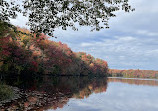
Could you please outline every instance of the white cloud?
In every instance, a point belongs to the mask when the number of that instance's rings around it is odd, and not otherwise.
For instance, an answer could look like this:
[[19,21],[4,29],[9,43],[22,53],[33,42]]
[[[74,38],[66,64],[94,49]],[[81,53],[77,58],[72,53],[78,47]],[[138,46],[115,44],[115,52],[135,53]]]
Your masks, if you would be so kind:
[[[154,68],[158,67],[154,65],[158,62],[157,56],[158,52],[157,47],[158,47],[158,43],[157,38],[141,38],[129,36],[124,37],[118,36],[117,37],[113,37],[113,39],[104,39],[99,42],[93,42],[95,41],[89,42],[84,42],[76,46],[77,48],[78,46],[78,51],[84,51],[93,55],[96,57],[101,58],[108,61],[109,65],[111,68],[115,68],[115,67],[123,69],[124,68],[137,68],[144,69],[150,64],[151,66],[155,66]],[[152,42],[155,43],[154,48]],[[157,42],[157,46],[156,44]],[[144,67],[145,65],[146,67]],[[148,69],[150,69],[149,67]],[[81,47],[83,48],[80,48]],[[149,62],[146,62],[147,61]]]
[[156,32],[150,32],[146,30],[138,30],[137,33],[140,34],[148,36],[158,36],[158,33]]
[[114,38],[116,38],[118,42],[128,42],[136,40],[137,39],[131,36],[119,37],[121,36],[117,36]]
[[93,44],[91,43],[81,43],[81,47],[93,46]]
[[28,18],[23,16],[22,14],[18,13],[18,17],[15,19],[10,19],[10,21],[13,25],[22,27],[30,29],[28,28],[30,27],[26,25],[26,24],[28,20]]
[[[158,45],[158,22],[157,24],[158,16],[158,10],[157,3],[158,5],[158,0],[154,0],[150,1],[146,0],[128,0],[131,4],[136,10],[133,12],[129,13],[125,13],[121,11],[117,12],[117,17],[113,18],[111,18],[109,22],[110,28],[111,29],[107,29],[99,31],[90,32],[90,27],[79,27],[79,31],[74,31],[69,28],[66,32],[60,29],[55,29],[57,30],[53,33],[59,38],[55,39],[51,39],[57,41],[61,41],[68,44],[70,48],[74,51],[84,51],[91,54],[95,57],[100,58],[107,60],[110,67],[111,68],[124,68],[129,69],[133,68],[138,69],[138,68],[143,69],[153,69],[157,70],[158,66],[158,55],[157,51]],[[21,26],[25,26],[25,21],[28,19],[23,19],[20,15],[19,18],[11,22],[13,23]]]

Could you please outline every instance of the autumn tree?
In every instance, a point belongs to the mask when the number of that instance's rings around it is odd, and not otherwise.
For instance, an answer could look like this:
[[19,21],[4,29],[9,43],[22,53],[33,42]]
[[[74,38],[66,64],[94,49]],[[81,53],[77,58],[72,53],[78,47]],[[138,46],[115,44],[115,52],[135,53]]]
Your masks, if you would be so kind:
[[121,9],[125,11],[125,12],[129,12],[135,10],[131,8],[132,7],[128,4],[128,0],[20,0],[22,1],[16,0],[1,0],[0,3],[0,21],[6,22],[9,23],[10,18],[15,19],[16,19],[17,15],[18,12],[23,14],[23,16],[28,17],[28,20],[27,25],[30,26],[30,30],[35,33],[44,33],[52,36],[55,28],[62,27],[63,31],[67,29],[67,27],[72,27],[73,30],[78,30],[76,26],[77,23],[80,26],[88,26],[92,27],[92,30],[96,30],[98,31],[103,28],[109,28],[108,24],[108,20],[112,17],[113,17],[117,16],[113,13]]

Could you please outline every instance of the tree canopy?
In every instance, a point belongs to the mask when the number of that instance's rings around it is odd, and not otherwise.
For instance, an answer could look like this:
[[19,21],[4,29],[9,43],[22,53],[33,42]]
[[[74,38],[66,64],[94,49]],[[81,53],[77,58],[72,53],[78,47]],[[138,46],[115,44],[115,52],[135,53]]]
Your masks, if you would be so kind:
[[64,30],[68,29],[66,28],[71,26],[73,30],[78,30],[76,26],[78,25],[81,26],[89,26],[92,28],[92,32],[94,30],[100,31],[98,30],[105,28],[109,28],[108,23],[109,18],[117,16],[113,13],[121,9],[125,11],[125,12],[129,12],[135,10],[131,8],[132,7],[128,4],[128,0],[20,0],[22,1],[16,0],[0,0],[0,21],[1,21],[9,23],[9,18],[16,19],[17,15],[17,12],[24,14],[22,15],[29,18],[28,19],[27,25],[30,26],[30,30],[34,33],[44,33],[52,36],[55,28],[60,27]]

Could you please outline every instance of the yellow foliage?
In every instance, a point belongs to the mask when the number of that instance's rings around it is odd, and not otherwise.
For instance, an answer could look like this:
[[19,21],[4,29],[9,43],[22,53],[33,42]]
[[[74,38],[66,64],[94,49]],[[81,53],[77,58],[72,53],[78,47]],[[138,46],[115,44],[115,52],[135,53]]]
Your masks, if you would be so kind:
[[94,67],[94,63],[92,63],[89,65],[92,69]]
[[3,61],[1,62],[0,63],[0,67],[3,65]]

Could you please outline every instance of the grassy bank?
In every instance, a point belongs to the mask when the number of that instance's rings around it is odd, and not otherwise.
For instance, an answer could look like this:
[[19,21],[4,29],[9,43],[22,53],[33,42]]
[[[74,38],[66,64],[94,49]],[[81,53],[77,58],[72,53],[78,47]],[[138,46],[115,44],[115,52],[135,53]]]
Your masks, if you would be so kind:
[[0,83],[0,101],[7,100],[5,99],[10,99],[14,96],[14,92],[12,88],[10,86],[3,84]]

